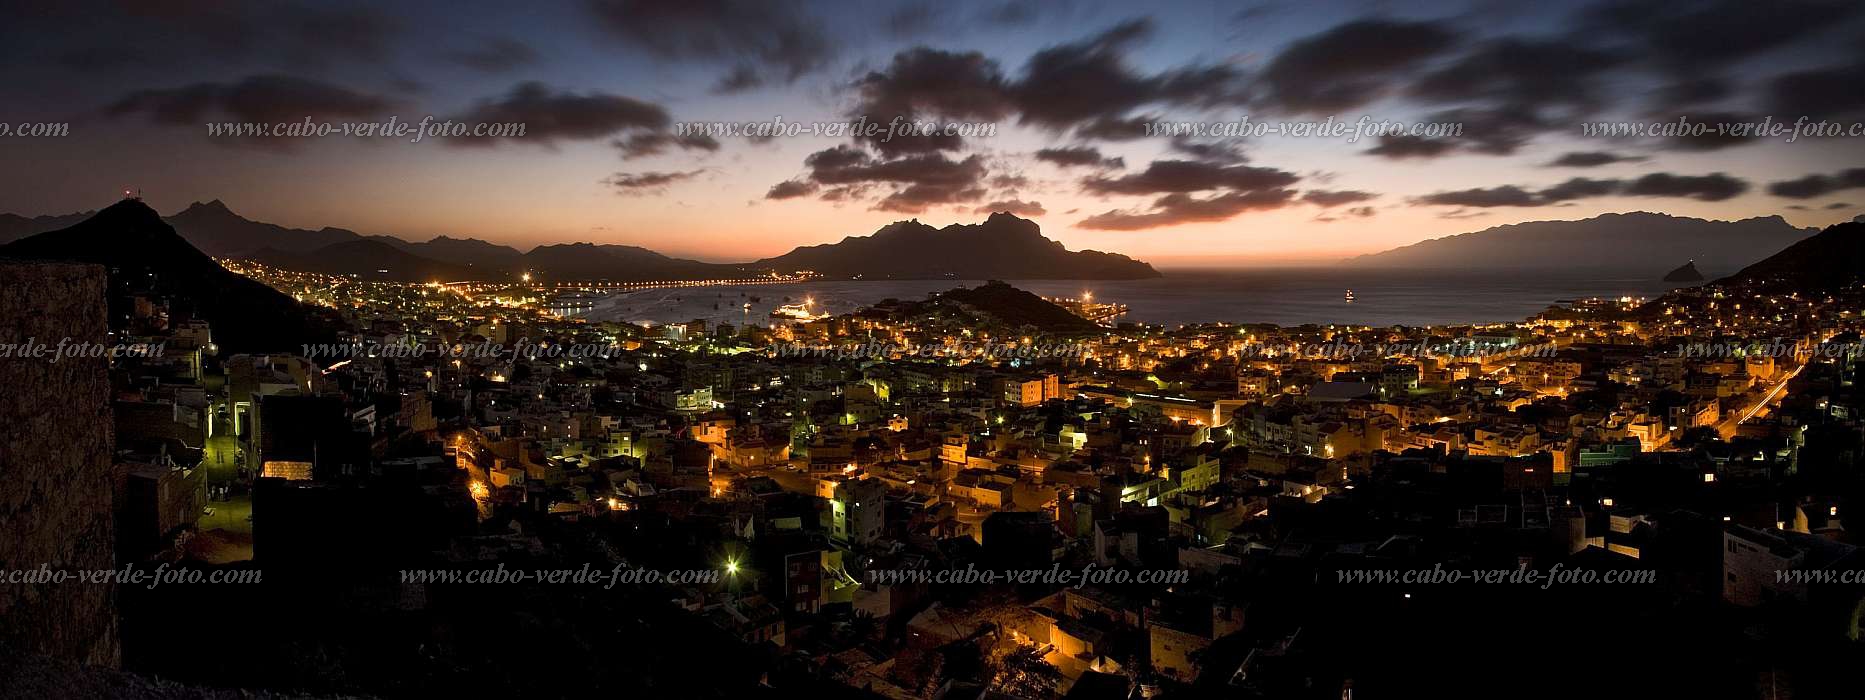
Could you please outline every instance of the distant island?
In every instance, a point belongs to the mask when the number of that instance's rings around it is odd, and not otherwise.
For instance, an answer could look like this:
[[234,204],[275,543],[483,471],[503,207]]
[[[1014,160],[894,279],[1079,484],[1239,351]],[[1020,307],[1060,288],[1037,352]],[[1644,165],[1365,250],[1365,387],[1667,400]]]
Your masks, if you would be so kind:
[[[846,238],[836,243],[799,247],[784,255],[746,263],[712,263],[672,257],[638,246],[577,242],[540,245],[527,252],[482,240],[438,236],[422,243],[385,235],[366,235],[340,228],[296,229],[245,219],[218,200],[194,203],[164,220],[195,248],[213,257],[249,259],[287,269],[403,282],[511,279],[526,271],[560,280],[593,281],[703,280],[751,277],[764,272],[812,271],[832,277],[851,279],[1059,279],[1114,280],[1160,277],[1149,264],[1121,255],[1090,250],[1072,251],[1041,234],[1037,223],[1006,213],[993,214],[983,223],[933,227],[914,220],[892,223],[867,236]],[[73,225],[92,216],[92,212],[31,218],[0,213],[0,243]]]
[[752,267],[814,271],[836,277],[858,277],[865,279],[1058,279],[1117,280],[1161,277],[1160,273],[1146,263],[1117,254],[1089,250],[1070,252],[1060,243],[1043,236],[1035,222],[1002,212],[992,214],[984,223],[969,225],[954,224],[939,229],[912,219],[891,224],[866,237],[849,237],[837,243],[800,247],[784,255],[751,263]]
[[1726,274],[1777,252],[1816,233],[1819,229],[1794,227],[1779,216],[1758,217],[1736,221],[1718,221],[1646,212],[1606,214],[1583,220],[1526,222],[1433,239],[1347,260],[1345,264],[1358,267],[1415,268],[1467,268],[1544,270],[1571,269],[1650,272],[1652,261],[1686,258],[1714,273]]
[[1666,274],[1662,280],[1666,282],[1701,282],[1707,278],[1696,268],[1695,261],[1691,260],[1684,265]]

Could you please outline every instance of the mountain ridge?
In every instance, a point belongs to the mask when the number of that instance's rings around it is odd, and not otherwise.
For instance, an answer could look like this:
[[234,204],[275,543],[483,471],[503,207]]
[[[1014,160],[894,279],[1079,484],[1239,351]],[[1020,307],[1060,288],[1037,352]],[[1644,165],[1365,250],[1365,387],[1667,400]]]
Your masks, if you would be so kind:
[[183,238],[152,209],[137,199],[124,199],[71,226],[29,236],[0,246],[0,258],[73,261],[103,265],[110,270],[110,305],[113,324],[131,314],[130,298],[146,292],[172,300],[177,305],[170,310],[181,317],[201,318],[210,322],[215,342],[226,352],[301,352],[305,343],[330,341],[335,335],[316,312],[262,283],[231,272]]
[[1819,231],[1813,227],[1794,227],[1778,214],[1728,221],[1675,216],[1653,212],[1637,211],[1605,214],[1585,219],[1523,222],[1436,238],[1344,260],[1343,264],[1354,267],[1426,268],[1483,267],[1502,269],[1581,268],[1630,271],[1647,270],[1656,276],[1666,269],[1652,261],[1689,258],[1712,273],[1727,273],[1774,253]]
[[1037,223],[1006,212],[996,212],[979,224],[951,224],[938,229],[913,219],[889,223],[868,236],[848,236],[837,242],[798,247],[783,255],[754,261],[751,266],[784,269],[805,269],[832,276],[856,276],[875,279],[1140,279],[1162,276],[1150,264],[1121,255],[1092,250],[1070,251],[1061,243],[1043,236]]
[[[310,272],[364,276],[391,281],[509,279],[527,271],[559,279],[637,281],[668,279],[698,280],[748,276],[765,271],[811,270],[834,277],[865,279],[1138,279],[1162,276],[1150,264],[1117,254],[1092,250],[1070,251],[1061,243],[1043,236],[1037,223],[1005,212],[993,213],[984,222],[935,228],[916,219],[892,222],[864,236],[847,235],[837,242],[800,246],[785,254],[746,263],[712,263],[669,256],[641,246],[579,242],[541,244],[527,251],[478,239],[438,235],[422,243],[388,235],[366,235],[344,228],[300,229],[246,219],[218,199],[195,202],[163,220],[196,249],[212,257],[237,257]],[[10,230],[62,228],[85,218],[80,214],[28,218],[0,214],[0,237],[1,244]],[[388,246],[401,254],[391,254],[377,246]],[[366,259],[372,254],[386,257],[381,261]]]
[[1773,255],[1745,267],[1734,274],[1711,283],[1716,286],[1741,287],[1773,292],[1786,291],[1809,293],[1830,293],[1854,287],[1865,278],[1865,221],[1860,217],[1848,222],[1833,225],[1808,238],[1804,239]]

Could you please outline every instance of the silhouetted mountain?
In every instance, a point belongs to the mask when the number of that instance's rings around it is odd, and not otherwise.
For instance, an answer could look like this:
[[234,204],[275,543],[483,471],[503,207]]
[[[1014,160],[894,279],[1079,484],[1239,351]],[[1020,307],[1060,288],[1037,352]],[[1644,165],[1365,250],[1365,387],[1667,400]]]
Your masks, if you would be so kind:
[[1607,214],[1579,221],[1543,221],[1514,224],[1430,240],[1348,260],[1345,264],[1366,267],[1419,268],[1559,269],[1584,270],[1649,271],[1653,260],[1693,259],[1712,272],[1734,270],[1779,251],[1794,242],[1813,234],[1817,229],[1794,227],[1778,216],[1759,217],[1735,221],[1715,221],[1645,212]]
[[384,240],[407,251],[433,260],[481,269],[509,272],[518,268],[523,254],[514,248],[472,238],[462,239],[451,238],[443,235],[421,243],[411,243],[398,239]]
[[1093,331],[1099,328],[1096,324],[1046,300],[1040,296],[1017,288],[1005,282],[993,280],[974,288],[958,288],[939,294],[936,299],[960,304],[968,309],[985,315],[997,322],[1012,327],[1030,326],[1049,332]]
[[740,266],[708,263],[668,257],[643,248],[619,245],[600,245],[583,242],[540,246],[525,254],[520,261],[524,268],[548,278],[567,280],[596,280],[629,281],[731,278],[747,274]]
[[1135,279],[1161,276],[1150,265],[1121,255],[1089,250],[1074,252],[1042,235],[1036,223],[1007,213],[996,213],[980,224],[954,224],[938,229],[914,220],[893,223],[866,237],[848,237],[837,243],[800,247],[784,255],[758,261],[749,266],[789,270],[806,269],[836,277],[860,277],[867,279]]
[[215,257],[237,257],[253,251],[268,248],[281,251],[303,253],[337,243],[363,239],[361,235],[349,230],[329,227],[317,230],[295,229],[246,219],[234,213],[219,200],[203,203],[197,202],[166,219],[180,235],[200,251]]
[[296,271],[335,275],[354,275],[363,280],[402,282],[461,281],[481,277],[474,268],[435,260],[414,254],[388,243],[373,239],[361,239],[333,244],[305,253],[295,253],[273,249],[256,250],[244,257],[269,265]]
[[1762,291],[1815,293],[1828,292],[1858,285],[1865,277],[1865,222],[1856,221],[1834,225],[1730,276],[1716,281],[1718,285],[1747,287]]
[[[439,236],[422,243],[386,235],[364,235],[342,228],[296,229],[242,218],[219,200],[195,203],[166,219],[181,236],[202,252],[215,257],[249,257],[285,267],[332,274],[408,274],[414,282],[414,271],[448,273],[448,279],[501,280],[526,269],[562,280],[602,280],[631,281],[738,277],[763,271],[812,270],[833,276],[872,279],[1008,278],[1013,279],[1134,279],[1160,276],[1150,265],[1120,255],[1089,250],[1072,252],[1042,235],[1035,223],[1006,213],[994,214],[984,223],[935,229],[917,221],[896,222],[866,237],[849,237],[838,243],[800,247],[780,257],[745,264],[720,264],[670,257],[639,246],[580,243],[543,245],[526,252],[481,240]],[[71,225],[86,215],[28,218],[0,214],[0,242],[12,230],[16,237]],[[370,259],[391,249],[409,255]],[[346,251],[360,256],[345,262],[336,254]],[[330,250],[332,245],[371,243]]]
[[0,247],[0,257],[27,259],[76,261],[99,264],[109,269],[112,326],[121,327],[129,312],[131,295],[148,294],[169,299],[172,318],[201,318],[211,323],[214,340],[226,352],[280,351],[301,352],[304,343],[328,342],[332,334],[313,310],[254,280],[229,272],[182,237],[154,211],[139,200],[123,200],[68,228],[36,234]]
[[1699,282],[1705,279],[1701,272],[1695,267],[1695,261],[1691,260],[1684,265],[1666,274],[1661,281],[1668,282]]
[[10,242],[34,234],[68,227],[95,215],[95,210],[63,215],[49,215],[33,217],[25,217],[8,213],[0,213],[0,243]]

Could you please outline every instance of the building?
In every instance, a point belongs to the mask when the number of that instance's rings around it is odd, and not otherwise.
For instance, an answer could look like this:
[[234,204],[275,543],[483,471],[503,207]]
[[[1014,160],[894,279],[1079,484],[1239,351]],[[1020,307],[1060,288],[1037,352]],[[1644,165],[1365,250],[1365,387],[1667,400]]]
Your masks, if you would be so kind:
[[857,479],[841,482],[835,486],[831,503],[832,525],[832,536],[837,540],[859,546],[864,546],[872,543],[879,538],[885,523],[885,486],[880,479]]

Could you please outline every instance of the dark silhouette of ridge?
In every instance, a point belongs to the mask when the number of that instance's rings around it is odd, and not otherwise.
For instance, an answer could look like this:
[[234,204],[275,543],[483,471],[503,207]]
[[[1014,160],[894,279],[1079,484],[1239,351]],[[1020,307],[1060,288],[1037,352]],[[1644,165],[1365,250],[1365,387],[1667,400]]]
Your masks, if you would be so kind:
[[146,293],[171,299],[171,317],[204,319],[212,325],[213,338],[223,352],[301,352],[305,343],[327,342],[334,337],[324,319],[289,297],[254,280],[229,272],[183,238],[153,210],[139,200],[125,199],[70,227],[31,236],[0,247],[0,258],[73,261],[104,265],[109,270],[111,326],[120,328],[130,312],[131,295]]
[[800,247],[784,255],[757,261],[749,266],[782,269],[806,269],[838,277],[860,276],[866,279],[1138,279],[1162,276],[1148,264],[1121,255],[1090,250],[1070,252],[1060,243],[1044,237],[1036,223],[1001,211],[979,224],[954,224],[938,229],[915,220],[894,222],[865,237],[847,237],[836,243]]
[[1434,269],[1453,268],[1556,270],[1607,270],[1649,273],[1653,260],[1691,259],[1713,273],[1725,273],[1782,250],[1794,242],[1815,233],[1815,229],[1794,227],[1779,216],[1758,217],[1736,221],[1716,221],[1646,212],[1606,214],[1578,221],[1539,221],[1505,225],[1425,241],[1344,261],[1349,266]]
[[1692,260],[1666,274],[1661,280],[1668,282],[1700,282],[1705,279],[1704,275],[1696,268],[1695,261]]
[[[219,200],[195,203],[165,219],[183,239],[208,256],[249,259],[303,271],[401,281],[446,280],[508,280],[525,271],[562,281],[604,280],[627,281],[738,278],[770,271],[812,270],[834,277],[873,279],[1136,279],[1161,276],[1149,264],[1121,255],[1090,250],[1072,251],[1041,234],[1037,223],[1000,212],[977,224],[955,224],[937,229],[914,220],[891,223],[868,236],[848,237],[837,243],[798,247],[785,255],[748,263],[711,263],[672,257],[639,246],[584,243],[542,244],[527,252],[481,240],[437,236],[423,243],[386,235],[364,235],[342,228],[298,229],[245,219]],[[0,214],[0,240],[68,226],[90,216],[81,214],[32,218]]]
[[1798,292],[1808,294],[1833,292],[1858,285],[1865,277],[1865,224],[1855,221],[1834,225],[1769,257],[1742,269],[1734,275],[1715,281],[1716,285],[1742,287],[1768,292]]
[[1001,281],[992,280],[978,287],[953,289],[939,294],[938,300],[958,303],[969,309],[986,315],[998,322],[1011,327],[1029,326],[1048,332],[1089,332],[1098,330],[1098,325],[1036,295]]

